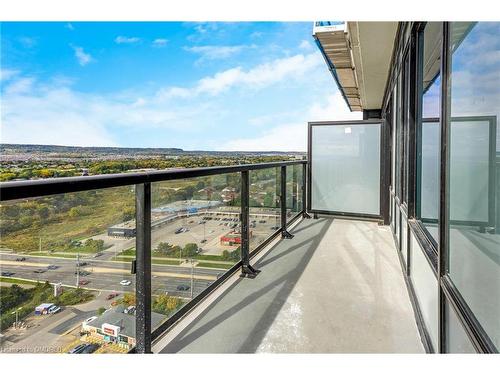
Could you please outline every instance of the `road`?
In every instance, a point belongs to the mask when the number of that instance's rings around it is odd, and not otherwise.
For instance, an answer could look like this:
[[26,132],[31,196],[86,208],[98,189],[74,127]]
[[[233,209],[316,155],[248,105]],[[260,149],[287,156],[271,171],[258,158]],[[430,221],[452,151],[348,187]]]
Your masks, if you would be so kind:
[[[76,286],[76,260],[43,256],[31,256],[23,255],[27,259],[21,262],[15,261],[20,255],[9,253],[0,253],[0,267],[2,272],[13,272],[12,277],[44,282],[56,283],[60,282],[64,285]],[[83,287],[105,292],[115,291],[120,292],[135,292],[135,276],[130,273],[130,263],[120,262],[91,258],[81,258],[79,262],[87,262],[85,266],[80,267],[81,271],[88,272],[88,275],[80,276],[80,280],[89,281]],[[177,290],[179,285],[191,285],[191,267],[186,267],[154,264],[152,268],[152,286],[153,294],[162,294],[166,292],[170,295],[182,297],[190,297],[191,291],[183,291]],[[211,284],[223,270],[199,268],[195,267],[193,271],[194,291],[195,296]],[[130,280],[132,285],[126,286],[120,285],[121,280]],[[58,269],[50,270],[46,269],[50,265],[54,265]],[[45,273],[35,273],[34,270],[44,269]]]

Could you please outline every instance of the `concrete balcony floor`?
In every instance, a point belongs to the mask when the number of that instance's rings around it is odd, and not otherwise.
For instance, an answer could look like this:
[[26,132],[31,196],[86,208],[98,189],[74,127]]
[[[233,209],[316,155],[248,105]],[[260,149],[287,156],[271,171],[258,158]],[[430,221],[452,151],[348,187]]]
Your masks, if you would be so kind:
[[389,227],[380,226],[373,222],[320,218],[303,220],[291,232],[296,236],[292,239],[280,241],[254,265],[262,271],[256,279],[238,279],[219,296],[197,317],[164,346],[156,345],[155,350],[164,353],[392,353],[423,353],[424,349],[419,336],[411,304]]

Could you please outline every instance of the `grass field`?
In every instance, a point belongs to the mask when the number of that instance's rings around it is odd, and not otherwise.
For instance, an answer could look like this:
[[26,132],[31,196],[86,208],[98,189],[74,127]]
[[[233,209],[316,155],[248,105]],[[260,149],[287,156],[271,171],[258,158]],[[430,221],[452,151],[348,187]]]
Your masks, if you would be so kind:
[[[157,259],[153,258],[152,260],[152,264],[174,265],[179,265],[182,263],[178,260],[164,259]],[[131,256],[121,256],[119,255],[111,259],[115,261],[130,262],[135,258]]]
[[[51,218],[51,220],[40,225],[33,225],[28,228],[15,231],[15,232],[2,235],[0,246],[11,249],[17,252],[35,252],[39,250],[40,242],[40,238],[42,250],[53,250],[59,252],[68,252],[62,244],[72,240],[81,240],[103,232],[104,232],[109,225],[122,221],[123,211],[128,208],[134,207],[134,196],[129,187],[122,187],[118,188],[103,189],[96,192],[96,199],[94,204],[85,206],[89,208],[88,213],[73,217],[66,213],[54,214]],[[83,246],[78,248],[73,248],[83,253],[93,252]]]

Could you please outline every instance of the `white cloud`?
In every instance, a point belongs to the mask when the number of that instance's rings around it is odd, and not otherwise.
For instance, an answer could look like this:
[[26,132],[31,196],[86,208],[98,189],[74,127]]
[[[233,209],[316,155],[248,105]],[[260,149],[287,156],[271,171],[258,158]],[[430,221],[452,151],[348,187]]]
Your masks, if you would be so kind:
[[335,95],[329,95],[326,100],[326,102],[323,106],[318,103],[313,104],[309,110],[309,121],[330,121],[353,120],[362,120],[362,112],[351,112],[348,107],[345,101],[340,92],[337,91]]
[[85,52],[82,47],[76,46],[71,45],[75,53],[75,57],[77,58],[78,62],[81,66],[84,66],[93,61],[94,61],[93,57],[88,53]]
[[263,134],[254,138],[240,138],[228,141],[222,146],[221,150],[230,151],[303,151],[306,149],[307,137],[306,123],[293,123],[289,124],[280,125],[268,130]]
[[0,82],[3,81],[7,81],[19,74],[19,71],[10,69],[0,69]]
[[34,78],[24,77],[14,81],[6,87],[5,92],[7,95],[12,94],[20,94],[28,92],[31,90],[34,83]]
[[134,44],[140,42],[141,39],[137,37],[133,37],[117,36],[115,39],[115,43],[120,44]]
[[[362,119],[362,112],[350,112],[339,91],[336,94],[328,96],[325,104],[314,103],[304,114],[302,121],[297,121],[285,123],[264,131],[259,135],[253,138],[240,138],[228,141],[223,145],[222,150],[235,151],[306,151],[307,143],[307,121],[328,121],[351,120]],[[273,115],[273,122],[278,121]]]
[[190,105],[180,106],[165,106],[163,102],[157,101],[154,96],[137,97],[127,96],[121,93],[101,95],[78,92],[70,88],[70,82],[63,80],[53,80],[49,83],[40,83],[32,78],[20,76],[6,87],[2,100],[2,106],[0,126],[1,142],[10,143],[24,143],[99,146],[110,146],[117,145],[115,129],[120,129],[120,133],[137,132],[139,128],[154,132],[158,129],[182,129],[188,133],[192,123],[197,125],[197,120],[210,110],[209,105],[203,103],[194,108]]
[[22,45],[26,48],[31,48],[35,46],[37,42],[36,38],[30,37],[20,37],[19,40]]
[[163,38],[158,38],[154,40],[153,39],[152,46],[154,47],[158,47],[158,48],[166,46],[166,45],[168,42],[168,40]]
[[200,54],[202,59],[213,60],[220,59],[224,59],[241,51],[246,48],[254,48],[255,46],[238,45],[230,46],[204,45],[206,46],[203,46],[184,47],[184,50],[198,54]]
[[[345,106],[341,99],[329,99],[319,96],[321,105],[311,106],[304,104],[289,110],[281,104],[280,108],[266,113],[263,106],[259,112],[260,118],[252,120],[252,111],[239,107],[239,99],[233,102],[231,89],[246,90],[256,90],[274,85],[270,90],[276,89],[283,92],[300,87],[302,92],[310,92],[312,97],[319,95],[317,80],[321,76],[324,81],[331,82],[330,76],[321,69],[321,56],[317,53],[272,60],[249,68],[235,67],[198,80],[192,87],[169,87],[157,92],[130,90],[102,95],[80,92],[72,89],[72,81],[64,78],[41,81],[18,72],[1,74],[10,77],[2,98],[1,128],[2,142],[23,143],[109,146],[119,144],[119,140],[126,139],[130,142],[141,142],[137,135],[142,133],[159,134],[156,145],[203,149],[260,150],[304,150],[306,140],[305,123],[313,118],[330,119],[331,114],[337,114],[339,103]],[[235,136],[233,140],[229,134],[242,134],[234,126],[234,116],[239,111],[245,111],[244,118],[250,118],[245,125],[243,121],[238,126],[253,126],[255,138],[246,139]],[[245,105],[254,106],[262,102],[262,98],[252,92]],[[215,96],[226,92],[224,97]],[[218,129],[212,129],[215,123]]]
[[90,145],[101,146],[109,146],[116,145],[112,138],[103,125],[101,121],[97,121],[89,107],[87,115],[85,114],[87,105],[77,96],[69,90],[64,88],[37,88],[33,88],[29,91],[7,92],[3,99],[2,108],[1,135],[1,141],[5,143],[25,143],[86,146]]
[[194,87],[190,88],[172,87],[160,90],[158,94],[161,98],[183,97],[193,97],[201,94],[216,95],[233,87],[256,89],[260,89],[287,79],[295,79],[318,67],[322,64],[321,56],[317,53],[312,53],[307,55],[300,54],[289,57],[276,59],[272,61],[258,65],[246,71],[240,67],[233,68],[217,73],[214,75],[200,79]]
[[309,50],[313,49],[313,45],[307,40],[302,40],[299,46],[299,48],[305,50]]

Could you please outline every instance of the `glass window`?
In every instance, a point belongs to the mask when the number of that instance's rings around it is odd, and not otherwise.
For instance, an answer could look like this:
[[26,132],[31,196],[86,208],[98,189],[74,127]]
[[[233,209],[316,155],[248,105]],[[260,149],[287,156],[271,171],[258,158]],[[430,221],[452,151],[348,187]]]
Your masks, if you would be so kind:
[[404,84],[402,94],[402,148],[403,146],[402,155],[402,196],[403,202],[408,202],[408,164],[409,139],[408,131],[409,127],[410,101],[410,56],[407,52],[404,62],[404,71],[403,82]]
[[410,263],[411,269],[410,273],[415,292],[425,325],[430,336],[435,351],[438,346],[438,285],[437,280],[427,259],[413,234],[411,234],[411,249],[410,253],[411,259]]
[[394,193],[395,192],[396,170],[396,113],[396,87],[393,90],[391,102],[390,107],[391,105],[390,117],[391,115],[391,136],[392,140],[391,161],[391,187]]
[[395,176],[396,180],[395,183],[396,191],[395,189],[396,196],[400,199],[400,203],[402,202],[401,183],[401,165],[402,139],[401,106],[401,92],[402,80],[401,78],[402,74],[400,74],[397,81],[396,94],[396,109],[394,113],[395,123],[396,138],[395,157],[395,163],[396,171]]
[[450,136],[449,175],[449,270],[450,276],[466,302],[497,348],[500,348],[500,301],[498,297],[500,285],[500,226],[498,203],[500,197],[499,180],[500,152],[497,124],[500,113],[500,41],[498,37],[500,30],[500,23],[481,23],[458,22],[451,23],[450,110],[451,122],[447,124]]
[[312,127],[311,151],[311,169],[312,173],[311,186],[312,209],[325,211],[379,215],[380,211],[380,144],[381,124],[357,124],[317,125]]
[[448,303],[446,305],[446,319],[448,323],[446,330],[446,344],[447,346],[446,351],[449,353],[476,353],[476,352],[463,327],[457,317],[455,313]]
[[421,78],[419,84],[419,90],[422,94],[421,102],[422,104],[420,121],[418,122],[417,165],[417,215],[437,245],[439,238],[438,220],[439,214],[440,162],[440,104],[441,80],[440,75],[442,28],[442,24],[438,22],[429,22],[420,36],[419,46],[421,53],[419,67],[419,74]]

